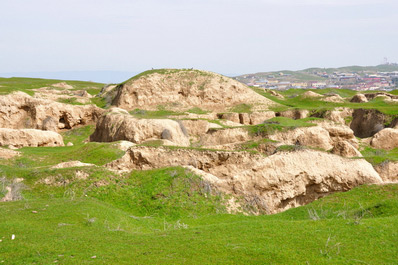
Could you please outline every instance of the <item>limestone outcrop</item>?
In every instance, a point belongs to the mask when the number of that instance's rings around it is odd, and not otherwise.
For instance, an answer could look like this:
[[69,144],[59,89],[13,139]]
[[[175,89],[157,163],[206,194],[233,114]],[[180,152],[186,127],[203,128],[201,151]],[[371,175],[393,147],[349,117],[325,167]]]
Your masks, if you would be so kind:
[[375,170],[379,173],[380,177],[382,178],[385,183],[398,183],[398,162],[396,161],[387,161],[385,162],[384,162],[375,166]]
[[363,103],[368,102],[368,101],[367,97],[363,94],[358,94],[354,95],[351,99],[350,102],[357,103]]
[[142,143],[149,140],[153,140],[164,139],[169,141],[175,145],[184,146],[189,146],[190,143],[187,131],[183,125],[177,121],[166,119],[138,119],[128,114],[125,110],[115,109],[111,109],[110,111],[101,116],[96,125],[96,129],[90,137],[90,141],[103,142],[110,142],[124,140],[136,143]]
[[369,163],[364,160],[350,159],[318,151],[308,150],[302,150],[294,152],[285,152],[266,157],[261,155],[244,152],[215,151],[180,149],[169,149],[165,147],[150,147],[136,146],[129,149],[123,157],[106,165],[111,170],[143,170],[173,166],[183,166],[196,168],[196,173],[204,172],[207,181],[211,182],[218,190],[237,197],[243,197],[242,207],[250,206],[256,208],[255,213],[266,213],[270,214],[280,212],[290,208],[306,204],[330,193],[340,191],[346,191],[358,185],[383,182],[378,174]]
[[102,114],[103,110],[93,105],[75,105],[65,104],[48,100],[34,98],[23,92],[14,92],[14,93],[0,97],[0,128],[22,129],[27,128],[56,131],[60,129],[70,129],[79,125],[86,125],[95,122],[100,115]]
[[281,142],[288,145],[299,145],[312,147],[317,148],[321,148],[325,150],[329,150],[329,149],[333,148],[333,142],[327,130],[319,126],[309,127],[297,128],[293,130],[289,130],[275,133],[275,134],[269,136],[270,139]]
[[126,81],[117,87],[117,94],[111,104],[128,110],[132,110],[138,108],[155,109],[160,105],[167,105],[168,108],[177,109],[188,109],[193,107],[197,107],[208,110],[223,111],[238,104],[255,104],[257,109],[262,104],[265,110],[269,105],[277,104],[258,94],[245,85],[230,78],[207,71],[174,69],[161,69],[153,72],[145,73]]
[[7,146],[11,145],[18,148],[23,147],[38,147],[45,146],[49,147],[60,146],[64,146],[63,139],[61,135],[55,132],[49,131],[45,131],[33,129],[18,129],[0,128],[0,146]]
[[377,149],[383,149],[390,150],[395,148],[398,147],[398,129],[389,128],[385,128],[374,135],[370,143],[372,147],[373,147]]
[[201,145],[205,147],[225,145],[228,144],[232,144],[244,142],[249,140],[252,138],[249,134],[248,130],[243,128],[228,128],[224,129],[217,129],[209,130],[207,134],[203,135],[200,139],[200,141]]

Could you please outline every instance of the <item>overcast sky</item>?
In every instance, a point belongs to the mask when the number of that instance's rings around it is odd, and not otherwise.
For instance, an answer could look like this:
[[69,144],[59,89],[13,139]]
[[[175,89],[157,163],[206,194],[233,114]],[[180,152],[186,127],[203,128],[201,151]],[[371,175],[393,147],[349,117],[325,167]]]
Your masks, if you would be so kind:
[[104,70],[138,72],[152,68],[191,68],[204,69],[225,74],[240,74],[263,71],[288,69],[295,70],[311,67],[333,67],[351,65],[378,65],[386,57],[393,62],[398,62],[398,0],[170,0],[0,0],[1,11],[0,22],[0,73],[10,72],[70,71]]

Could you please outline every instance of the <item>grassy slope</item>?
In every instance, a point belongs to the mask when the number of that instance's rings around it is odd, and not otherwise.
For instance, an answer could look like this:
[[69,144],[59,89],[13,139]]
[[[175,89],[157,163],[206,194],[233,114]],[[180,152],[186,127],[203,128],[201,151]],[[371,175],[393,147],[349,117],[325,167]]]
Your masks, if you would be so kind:
[[[0,250],[0,261],[4,260],[8,264],[48,264],[58,261],[62,264],[191,264],[262,264],[266,263],[279,264],[393,264],[398,259],[398,224],[397,185],[386,186],[363,186],[346,193],[340,193],[327,197],[307,206],[298,208],[273,216],[253,216],[214,214],[170,220],[155,217],[149,218],[140,218],[125,210],[89,197],[74,199],[31,200],[9,203],[0,203],[0,209],[4,214],[0,216],[0,234],[3,238]],[[311,220],[309,212],[315,212],[320,216],[320,220]],[[12,233],[16,236],[15,240],[11,240]]]

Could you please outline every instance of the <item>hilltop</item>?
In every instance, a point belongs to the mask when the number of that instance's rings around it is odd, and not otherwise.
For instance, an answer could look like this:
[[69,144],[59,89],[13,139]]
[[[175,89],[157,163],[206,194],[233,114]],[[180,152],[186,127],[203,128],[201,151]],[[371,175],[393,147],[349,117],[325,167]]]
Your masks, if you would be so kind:
[[156,109],[157,106],[162,105],[172,109],[186,109],[194,107],[199,107],[208,110],[220,110],[230,108],[243,103],[248,104],[256,104],[260,108],[266,109],[272,102],[256,94],[248,87],[232,79],[212,72],[189,69],[161,69],[144,72],[124,82],[116,87],[116,95],[111,104],[129,110],[137,108]]

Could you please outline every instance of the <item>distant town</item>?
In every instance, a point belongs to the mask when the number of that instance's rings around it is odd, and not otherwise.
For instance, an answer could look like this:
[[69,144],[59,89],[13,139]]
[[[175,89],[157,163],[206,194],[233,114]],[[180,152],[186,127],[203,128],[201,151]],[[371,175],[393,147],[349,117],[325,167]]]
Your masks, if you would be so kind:
[[235,77],[235,79],[250,86],[277,90],[296,89],[316,89],[331,88],[348,89],[360,91],[379,90],[386,91],[390,91],[394,89],[398,89],[398,63],[387,63],[378,66],[370,67],[361,67],[355,66],[349,67],[321,69],[323,68],[313,68],[300,71],[291,71],[269,72],[264,73],[248,74]]

